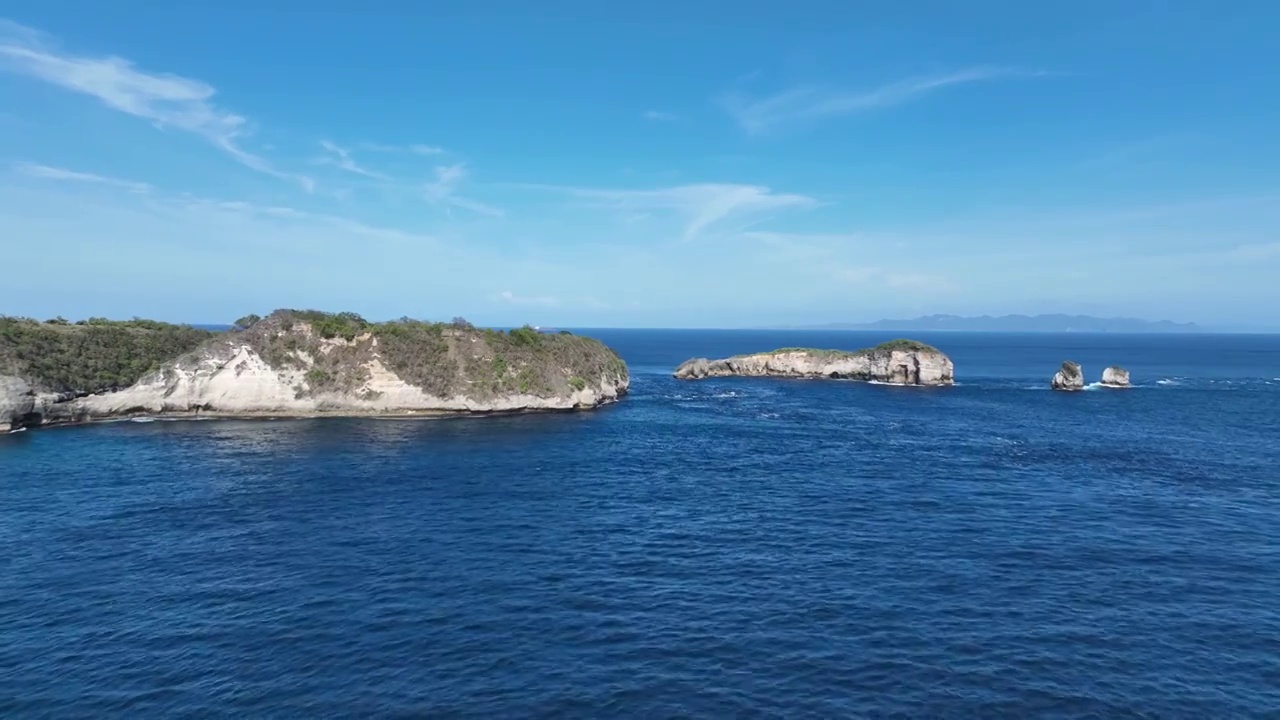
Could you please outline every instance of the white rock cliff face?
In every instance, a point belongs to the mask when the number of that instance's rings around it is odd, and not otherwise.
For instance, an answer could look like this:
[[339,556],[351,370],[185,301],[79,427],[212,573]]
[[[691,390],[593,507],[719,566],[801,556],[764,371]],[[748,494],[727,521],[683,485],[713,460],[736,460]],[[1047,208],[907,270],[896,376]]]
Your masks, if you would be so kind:
[[1130,375],[1127,370],[1118,366],[1113,366],[1106,368],[1103,372],[1101,382],[1103,386],[1118,388],[1126,388],[1131,387]]
[[946,355],[934,349],[904,350],[871,350],[851,352],[800,349],[738,356],[718,360],[696,359],[685,362],[675,370],[674,377],[681,379],[734,376],[855,379],[901,385],[950,385],[954,383],[954,365]]
[[0,432],[8,432],[13,428],[20,426],[22,419],[32,413],[36,404],[36,397],[29,385],[20,378],[8,376],[0,376]]
[[1082,367],[1077,363],[1065,360],[1060,369],[1053,377],[1051,381],[1052,390],[1069,391],[1076,391],[1083,390],[1085,385]]
[[[122,391],[76,397],[36,393],[19,377],[0,377],[0,433],[28,425],[54,424],[120,417],[152,415],[273,416],[393,416],[584,409],[616,401],[629,390],[629,377],[625,370],[600,373],[600,377],[576,377],[559,391],[529,392],[462,392],[446,397],[433,395],[402,379],[385,365],[376,339],[366,335],[356,339],[372,350],[360,357],[365,379],[359,386],[338,392],[310,387],[309,371],[317,362],[305,349],[292,352],[288,366],[274,367],[249,343],[233,335],[206,344],[190,355],[172,361]],[[355,345],[340,338],[321,340],[311,334],[310,328],[300,323],[290,332],[302,334],[320,354]],[[599,345],[600,353],[611,352]]]
[[241,346],[226,360],[210,359],[193,369],[172,366],[156,372],[123,391],[80,399],[80,403],[93,417],[129,414],[200,413],[219,415],[385,415],[448,412],[498,412],[528,410],[563,410],[592,407],[616,400],[627,391],[628,382],[609,382],[604,377],[569,395],[545,397],[529,394],[514,394],[483,402],[463,396],[435,397],[401,379],[376,360],[367,365],[371,379],[352,393],[323,393],[299,398],[295,388],[307,386],[306,373],[289,368],[275,369],[248,346]]

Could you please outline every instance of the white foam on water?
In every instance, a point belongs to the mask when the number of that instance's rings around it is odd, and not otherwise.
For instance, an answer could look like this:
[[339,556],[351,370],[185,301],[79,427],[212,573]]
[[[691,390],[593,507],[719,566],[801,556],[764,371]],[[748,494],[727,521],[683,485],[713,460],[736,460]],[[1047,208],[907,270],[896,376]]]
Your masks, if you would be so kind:
[[1181,385],[1182,383],[1179,379],[1171,378],[1162,378],[1164,379],[1157,380],[1155,384],[1162,385]]
[[156,418],[146,417],[136,417],[130,419],[130,422],[141,423],[147,423],[154,422]]

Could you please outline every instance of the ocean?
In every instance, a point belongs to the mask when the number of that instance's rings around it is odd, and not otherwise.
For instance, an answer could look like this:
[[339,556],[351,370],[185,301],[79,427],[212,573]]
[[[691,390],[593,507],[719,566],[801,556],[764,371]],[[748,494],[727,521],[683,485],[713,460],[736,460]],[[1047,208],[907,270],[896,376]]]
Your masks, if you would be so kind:
[[[760,379],[673,380],[669,372],[686,359],[797,345],[855,349],[888,337],[857,332],[597,331],[632,367],[632,392],[623,402],[594,412],[437,420],[154,421],[36,430],[0,437],[0,717],[865,718],[1243,718],[1280,717],[1280,336],[922,335],[954,358],[957,387],[901,388],[849,382]],[[1111,363],[1131,369],[1135,388],[1060,394],[1046,388],[1063,359],[1080,360],[1091,382]]]

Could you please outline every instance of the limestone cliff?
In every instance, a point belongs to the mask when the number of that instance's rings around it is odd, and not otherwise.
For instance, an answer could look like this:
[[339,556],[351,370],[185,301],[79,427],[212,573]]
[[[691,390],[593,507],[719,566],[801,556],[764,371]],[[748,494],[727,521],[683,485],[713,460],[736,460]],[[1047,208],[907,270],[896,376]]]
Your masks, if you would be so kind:
[[9,432],[12,428],[22,426],[26,418],[30,417],[36,405],[36,396],[28,383],[20,378],[11,376],[0,376],[0,433]]
[[1118,388],[1127,388],[1131,386],[1130,375],[1127,369],[1117,366],[1109,366],[1103,372],[1101,382],[1102,386]]
[[[22,423],[30,425],[141,415],[313,416],[318,415],[402,415],[590,408],[619,399],[630,387],[626,364],[611,350],[597,341],[564,333],[547,336],[527,327],[507,332],[408,320],[372,324],[355,315],[286,310],[277,312],[245,329],[221,334],[161,366],[124,390],[67,398],[36,398]],[[15,407],[0,423],[14,424],[15,412],[26,407],[12,382],[7,400],[0,396],[0,407]]]
[[1071,391],[1083,390],[1085,385],[1083,372],[1080,364],[1072,361],[1064,361],[1060,369],[1053,377],[1051,381],[1052,390]]
[[675,370],[674,377],[681,379],[695,379],[730,376],[852,379],[902,385],[951,385],[954,381],[954,367],[952,361],[936,348],[909,340],[897,340],[871,348],[855,351],[791,348],[714,360],[700,358],[686,361]]

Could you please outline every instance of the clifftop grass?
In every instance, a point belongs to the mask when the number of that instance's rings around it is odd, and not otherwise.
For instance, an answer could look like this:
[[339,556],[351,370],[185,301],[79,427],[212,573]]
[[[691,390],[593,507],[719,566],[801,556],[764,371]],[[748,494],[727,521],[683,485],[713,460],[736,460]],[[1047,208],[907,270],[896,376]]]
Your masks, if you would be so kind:
[[331,391],[352,392],[370,379],[367,367],[375,358],[401,379],[436,397],[466,396],[480,401],[517,393],[547,397],[564,395],[604,381],[626,379],[627,367],[614,352],[595,339],[579,337],[563,331],[547,335],[527,326],[507,331],[476,328],[459,317],[448,323],[428,322],[407,318],[386,322],[371,322],[353,313],[328,313],[312,310],[279,310],[264,318],[245,317],[229,338],[241,338],[275,368],[288,367],[306,371],[306,385],[294,389],[301,397]]
[[907,352],[940,352],[937,348],[914,340],[906,339],[894,339],[872,347],[855,350],[845,350],[796,347],[781,348],[757,354],[778,354],[802,352],[821,357],[842,357],[866,355],[878,352],[902,351]]
[[42,322],[34,319],[0,316],[0,375],[15,375],[42,389],[57,392],[93,393],[129,386],[165,362],[191,350],[216,334],[192,327],[139,319],[120,321],[95,318],[72,323],[60,318]]
[[459,317],[446,324],[404,318],[388,322],[371,322],[354,313],[329,313],[312,310],[279,310],[264,318],[252,314],[237,321],[232,331],[223,333],[141,319],[118,321],[96,318],[72,323],[60,318],[48,321],[0,316],[0,375],[15,375],[46,391],[88,394],[127,387],[171,361],[198,363],[206,353],[200,349],[210,340],[221,339],[252,347],[274,368],[300,370],[305,380],[294,390],[301,396],[332,392],[354,392],[369,380],[368,364],[375,358],[398,377],[432,395],[446,398],[460,395],[480,400],[518,393],[548,397],[565,395],[605,381],[626,380],[628,368],[614,352],[598,341],[564,332],[545,334],[527,326],[507,331],[476,328]]

